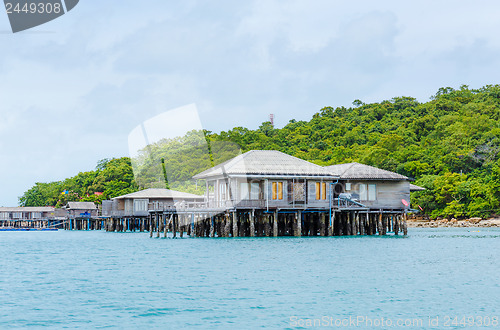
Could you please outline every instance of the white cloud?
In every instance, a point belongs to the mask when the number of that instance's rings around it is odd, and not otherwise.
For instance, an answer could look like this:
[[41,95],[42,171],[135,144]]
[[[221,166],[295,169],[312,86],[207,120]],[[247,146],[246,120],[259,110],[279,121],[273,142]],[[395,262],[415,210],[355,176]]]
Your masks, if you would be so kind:
[[[495,1],[469,2],[404,1],[258,0],[245,2],[229,1],[211,2],[192,0],[175,3],[156,0],[148,3],[124,0],[99,2],[84,1],[69,13],[35,30],[43,33],[0,34],[3,47],[0,56],[0,155],[9,162],[0,162],[0,205],[12,205],[23,191],[36,181],[61,179],[92,168],[99,158],[127,155],[127,135],[138,124],[165,111],[186,104],[196,102],[203,126],[211,131],[227,130],[235,126],[256,127],[274,112],[278,126],[286,124],[290,118],[308,119],[323,106],[349,106],[355,98],[366,102],[379,101],[401,95],[414,96],[424,101],[440,87],[469,84],[474,87],[498,82],[500,38],[499,3]],[[5,20],[2,26],[5,31],[9,27]]]

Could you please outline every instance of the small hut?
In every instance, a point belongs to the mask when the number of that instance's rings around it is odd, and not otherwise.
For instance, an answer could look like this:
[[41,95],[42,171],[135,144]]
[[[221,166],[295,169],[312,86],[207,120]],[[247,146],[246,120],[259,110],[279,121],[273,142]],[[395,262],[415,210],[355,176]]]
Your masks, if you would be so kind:
[[358,201],[362,204],[372,209],[407,209],[410,201],[410,178],[400,174],[359,163],[354,162],[352,163],[341,164],[324,167],[333,175],[338,175],[340,178],[339,183],[335,188],[336,195]]
[[69,202],[62,208],[65,209],[69,218],[89,218],[93,217],[98,216],[98,208],[94,202]]
[[137,217],[147,216],[150,204],[153,204],[155,208],[166,208],[185,203],[195,203],[202,202],[206,199],[202,196],[163,188],[150,188],[147,189],[120,196],[115,197],[108,201],[103,201],[103,216],[128,217],[130,216]]

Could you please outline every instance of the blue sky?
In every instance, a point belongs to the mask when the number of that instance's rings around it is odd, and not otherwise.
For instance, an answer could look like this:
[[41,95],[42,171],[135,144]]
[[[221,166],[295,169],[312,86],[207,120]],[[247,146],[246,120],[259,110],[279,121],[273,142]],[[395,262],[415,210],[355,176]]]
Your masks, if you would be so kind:
[[195,102],[203,127],[216,132],[237,126],[256,128],[274,112],[277,127],[283,127],[290,119],[307,120],[323,106],[350,106],[355,98],[370,103],[398,96],[412,96],[425,103],[440,87],[467,85],[475,88],[500,82],[500,1],[348,1],[318,0],[168,1],[162,0],[138,1],[120,0],[96,1],[82,0],[71,12],[53,21],[25,32],[11,34],[6,12],[0,13],[0,157],[0,206],[17,205],[18,197],[36,182],[59,180],[93,168],[100,158],[128,156],[127,136],[132,129],[147,119],[174,108]]

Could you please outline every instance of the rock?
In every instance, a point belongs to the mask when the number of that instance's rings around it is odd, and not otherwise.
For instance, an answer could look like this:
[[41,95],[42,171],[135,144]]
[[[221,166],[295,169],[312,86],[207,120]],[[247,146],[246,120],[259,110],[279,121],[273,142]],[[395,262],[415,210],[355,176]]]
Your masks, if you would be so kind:
[[478,217],[474,217],[467,220],[469,221],[469,222],[473,224],[477,224],[483,219]]

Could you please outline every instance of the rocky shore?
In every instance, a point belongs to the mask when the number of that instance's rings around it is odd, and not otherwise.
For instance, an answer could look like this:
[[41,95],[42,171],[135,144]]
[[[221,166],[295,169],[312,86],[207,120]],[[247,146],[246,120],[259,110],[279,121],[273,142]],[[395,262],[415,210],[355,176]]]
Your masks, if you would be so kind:
[[419,220],[411,220],[409,219],[407,223],[409,228],[428,228],[451,227],[500,227],[500,218],[485,219],[477,218],[472,218],[468,219],[462,220],[452,219],[448,220],[448,219],[431,220],[427,221]]

